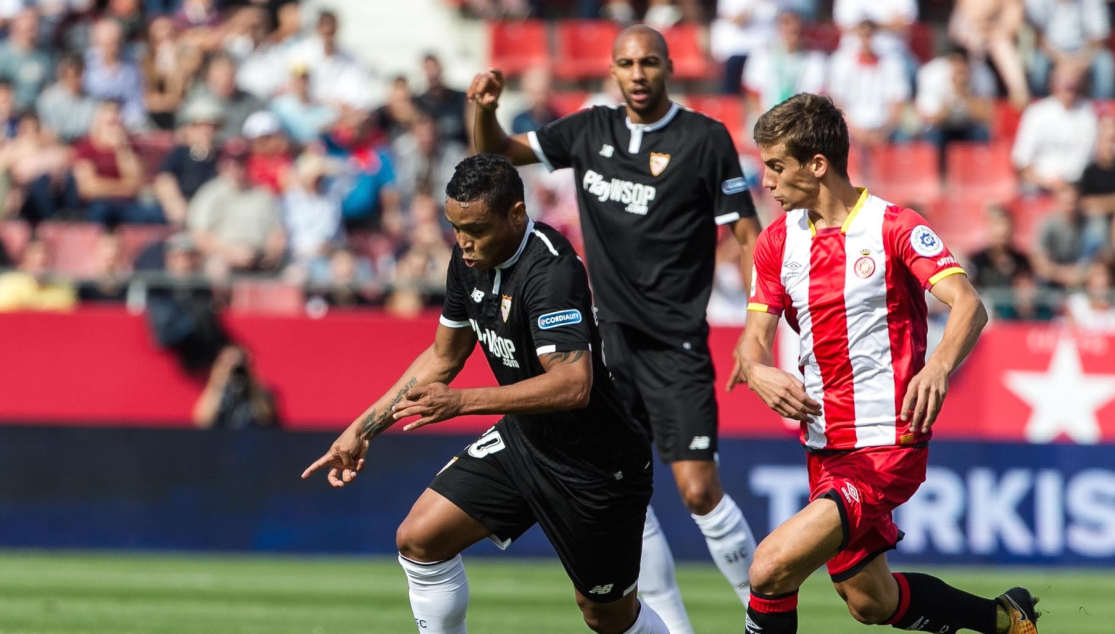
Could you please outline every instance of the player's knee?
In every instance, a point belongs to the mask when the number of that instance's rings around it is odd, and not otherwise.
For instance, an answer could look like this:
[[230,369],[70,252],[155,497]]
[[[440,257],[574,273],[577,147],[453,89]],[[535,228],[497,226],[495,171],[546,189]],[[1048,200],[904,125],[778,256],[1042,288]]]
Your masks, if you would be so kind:
[[587,627],[598,634],[621,634],[631,627],[637,616],[637,610],[625,600],[607,604],[595,603],[586,599],[579,599],[578,604],[581,609]]
[[437,553],[431,548],[432,542],[424,536],[422,531],[416,528],[412,522],[404,521],[397,530],[396,537],[396,544],[398,551],[403,557],[416,562],[432,562],[442,560],[446,557],[439,558]]
[[797,587],[792,587],[792,580],[788,572],[789,564],[781,555],[779,549],[762,541],[756,551],[749,570],[750,585],[753,591],[760,594],[769,595],[776,595],[794,591]]
[[859,622],[870,625],[881,624],[888,620],[894,612],[894,607],[885,605],[877,599],[860,595],[848,595],[845,600],[850,613]]
[[693,478],[679,485],[679,492],[684,504],[691,514],[702,516],[707,515],[715,509],[723,497],[722,489],[713,482],[708,482],[701,479]]

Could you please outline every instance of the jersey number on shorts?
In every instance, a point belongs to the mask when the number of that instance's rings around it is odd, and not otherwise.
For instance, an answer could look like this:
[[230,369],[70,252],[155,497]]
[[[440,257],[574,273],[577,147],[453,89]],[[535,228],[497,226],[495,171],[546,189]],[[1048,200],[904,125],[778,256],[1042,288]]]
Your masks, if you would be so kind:
[[483,458],[491,454],[497,453],[505,448],[504,442],[498,430],[491,430],[482,436],[468,448],[468,452],[472,457],[479,458]]

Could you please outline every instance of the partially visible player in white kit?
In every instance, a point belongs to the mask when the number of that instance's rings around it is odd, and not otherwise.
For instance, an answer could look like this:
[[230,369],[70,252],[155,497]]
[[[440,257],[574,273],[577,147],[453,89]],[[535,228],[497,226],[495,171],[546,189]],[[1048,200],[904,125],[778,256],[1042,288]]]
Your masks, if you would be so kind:
[[[572,114],[535,132],[507,137],[494,116],[504,84],[498,70],[477,75],[468,93],[477,111],[472,140],[479,151],[505,154],[517,165],[540,163],[550,170],[572,167],[576,181],[586,260],[596,302],[607,363],[629,411],[649,428],[661,459],[671,467],[681,498],[703,534],[714,561],[745,605],[749,597],[748,569],[756,542],[740,509],[722,488],[718,472],[718,406],[714,390],[715,374],[708,347],[707,307],[713,281],[718,226],[729,226],[743,252],[743,275],[750,273],[750,251],[760,229],[755,210],[731,136],[723,124],[672,102],[666,92],[673,65],[661,33],[639,24],[622,31],[614,43],[611,73],[625,97],[621,107],[597,107]],[[666,622],[672,634],[693,634],[676,582],[672,554],[652,510],[647,514],[639,588],[643,598]]]

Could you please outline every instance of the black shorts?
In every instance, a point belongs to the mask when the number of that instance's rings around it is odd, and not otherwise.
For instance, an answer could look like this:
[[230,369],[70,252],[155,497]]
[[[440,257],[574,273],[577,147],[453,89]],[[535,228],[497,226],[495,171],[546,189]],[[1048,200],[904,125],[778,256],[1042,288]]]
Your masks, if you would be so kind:
[[668,464],[685,460],[716,460],[718,448],[718,408],[714,388],[715,374],[706,338],[697,336],[671,344],[665,343],[633,328],[615,323],[600,323],[600,329],[605,363],[613,376],[622,398],[632,415],[646,426],[656,446],[661,460]]
[[503,550],[537,522],[555,549],[575,588],[588,599],[602,603],[618,600],[635,590],[639,574],[644,521],[653,486],[653,469],[649,463],[633,465],[596,480],[581,478],[573,482],[556,474],[531,458],[511,436],[516,432],[501,421],[452,460],[433,480],[429,488],[446,498],[491,531],[491,539]]

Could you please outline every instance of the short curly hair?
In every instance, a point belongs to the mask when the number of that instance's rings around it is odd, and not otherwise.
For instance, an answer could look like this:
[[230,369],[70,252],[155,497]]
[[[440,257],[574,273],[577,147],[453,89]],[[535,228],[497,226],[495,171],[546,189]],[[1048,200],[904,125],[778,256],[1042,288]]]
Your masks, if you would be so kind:
[[777,105],[759,117],[754,127],[753,138],[758,146],[768,148],[783,143],[789,156],[802,163],[809,161],[815,154],[823,155],[840,175],[847,179],[848,156],[850,143],[848,128],[842,111],[829,97],[807,93],[800,93]]
[[460,203],[483,201],[492,213],[506,215],[516,204],[525,200],[523,183],[515,167],[504,156],[491,154],[480,154],[465,159],[456,165],[454,174],[446,188],[446,196]]

